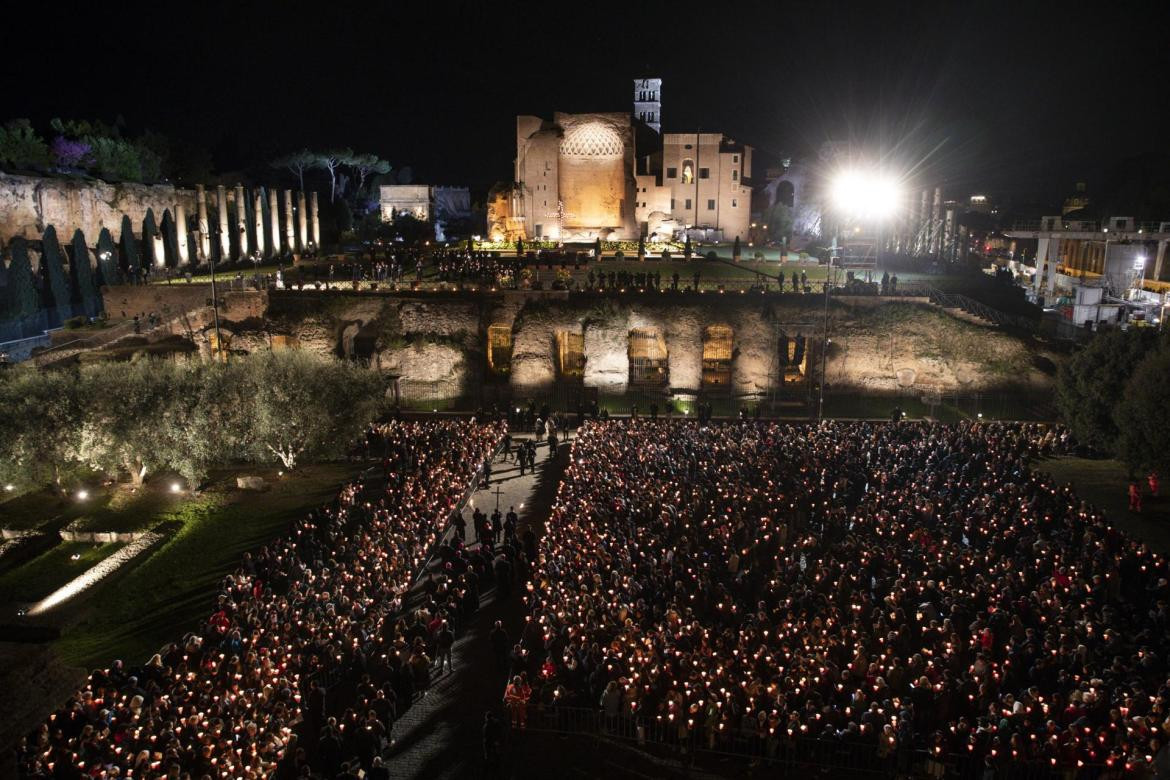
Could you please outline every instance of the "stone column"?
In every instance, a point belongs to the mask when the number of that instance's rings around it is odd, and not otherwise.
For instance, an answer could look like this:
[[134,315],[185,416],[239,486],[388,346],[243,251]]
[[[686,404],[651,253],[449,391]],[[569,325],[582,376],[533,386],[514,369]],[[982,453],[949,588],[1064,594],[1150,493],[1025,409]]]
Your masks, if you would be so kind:
[[318,196],[317,191],[312,191],[309,196],[311,240],[313,247],[319,251],[320,247],[319,210]]
[[245,201],[243,185],[238,183],[235,188],[236,218],[236,227],[239,238],[239,243],[240,259],[250,257],[250,247],[247,232]]
[[187,218],[185,212],[185,208],[181,200],[176,203],[174,214],[175,214],[176,237],[179,267],[189,265],[190,261],[188,249],[188,233]]
[[226,188],[222,185],[217,185],[218,214],[219,234],[220,260],[224,261],[228,259],[230,255],[230,237],[226,193]]
[[263,213],[263,203],[261,194],[259,188],[253,190],[253,220],[256,245],[255,250],[263,253],[265,247],[264,236]]
[[1060,259],[1062,244],[1062,239],[1058,238],[1052,238],[1049,245],[1049,261],[1047,277],[1045,283],[1045,295],[1055,295],[1057,288],[1057,269]]
[[285,189],[284,194],[285,218],[285,248],[291,251],[295,251],[296,247],[293,208],[293,191]]
[[279,254],[281,249],[279,218],[280,213],[277,193],[275,189],[269,189],[268,194],[270,217],[270,235],[273,255]]
[[1039,237],[1035,261],[1035,273],[1033,277],[1033,291],[1035,295],[1041,295],[1041,287],[1045,271],[1045,261],[1046,263],[1049,247],[1049,238],[1045,237]]
[[298,221],[298,245],[301,250],[304,250],[309,242],[308,230],[307,226],[308,222],[307,203],[306,195],[304,191],[298,192],[298,211],[297,215]]
[[198,263],[206,262],[210,254],[209,227],[206,194],[204,185],[196,184],[198,245]]

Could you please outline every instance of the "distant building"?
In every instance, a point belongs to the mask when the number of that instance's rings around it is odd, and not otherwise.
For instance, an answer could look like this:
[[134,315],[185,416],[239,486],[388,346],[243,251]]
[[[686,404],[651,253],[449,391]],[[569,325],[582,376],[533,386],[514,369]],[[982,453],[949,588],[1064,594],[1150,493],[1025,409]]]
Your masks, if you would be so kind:
[[634,80],[634,116],[655,131],[661,133],[661,94],[662,80],[658,78],[641,78]]
[[455,221],[470,219],[472,214],[469,188],[425,185],[381,185],[380,190],[380,210],[382,221],[393,222],[397,216],[408,215],[425,222],[434,222],[436,240],[446,240],[445,229]]
[[398,216],[409,215],[419,220],[430,221],[432,212],[431,195],[432,186],[427,185],[381,185],[380,190],[380,206],[382,221],[391,222]]
[[976,213],[989,214],[992,212],[992,205],[988,196],[981,194],[974,194],[969,197],[967,211]]
[[663,138],[662,186],[670,192],[670,217],[687,227],[717,233],[713,238],[730,240],[737,236],[747,240],[750,225],[752,148],[736,142],[720,133],[668,133]]
[[634,116],[622,113],[554,114],[552,121],[533,116],[517,116],[516,147],[513,183],[494,188],[488,198],[488,233],[493,240],[535,239],[568,242],[600,239],[675,238],[688,231],[705,240],[748,240],[750,226],[752,149],[717,132],[661,133],[661,78],[634,79]]
[[1087,194],[1087,187],[1085,182],[1077,182],[1075,186],[1075,193],[1066,198],[1062,207],[1062,216],[1087,208],[1090,204],[1090,200]]

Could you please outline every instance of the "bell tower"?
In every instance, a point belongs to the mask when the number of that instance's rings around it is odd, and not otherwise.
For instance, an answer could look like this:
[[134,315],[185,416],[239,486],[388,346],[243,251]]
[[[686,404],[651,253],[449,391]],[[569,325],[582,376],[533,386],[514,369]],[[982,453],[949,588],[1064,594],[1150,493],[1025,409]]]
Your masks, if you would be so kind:
[[661,134],[661,91],[662,79],[653,77],[634,78],[634,116],[657,132]]

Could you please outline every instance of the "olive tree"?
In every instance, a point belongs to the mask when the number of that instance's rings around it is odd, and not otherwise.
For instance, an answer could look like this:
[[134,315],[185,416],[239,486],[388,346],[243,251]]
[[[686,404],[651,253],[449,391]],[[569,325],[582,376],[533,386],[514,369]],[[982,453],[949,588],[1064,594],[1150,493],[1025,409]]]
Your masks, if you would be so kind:
[[293,469],[301,458],[328,458],[340,456],[379,411],[384,395],[383,381],[377,373],[353,364],[296,351],[257,354],[246,360],[247,383],[252,398],[247,426],[254,458],[258,460],[275,457],[288,469]]

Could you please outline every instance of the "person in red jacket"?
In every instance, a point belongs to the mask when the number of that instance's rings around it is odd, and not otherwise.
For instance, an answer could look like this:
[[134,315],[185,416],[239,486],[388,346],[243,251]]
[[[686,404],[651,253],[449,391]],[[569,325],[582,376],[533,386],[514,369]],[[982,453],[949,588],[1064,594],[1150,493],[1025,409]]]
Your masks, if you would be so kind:
[[1129,510],[1140,513],[1142,509],[1142,499],[1140,487],[1136,479],[1130,481],[1128,490],[1129,504]]

